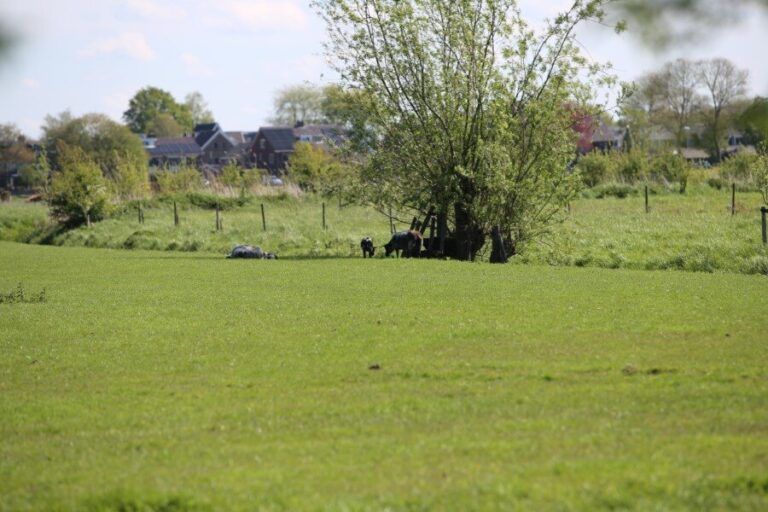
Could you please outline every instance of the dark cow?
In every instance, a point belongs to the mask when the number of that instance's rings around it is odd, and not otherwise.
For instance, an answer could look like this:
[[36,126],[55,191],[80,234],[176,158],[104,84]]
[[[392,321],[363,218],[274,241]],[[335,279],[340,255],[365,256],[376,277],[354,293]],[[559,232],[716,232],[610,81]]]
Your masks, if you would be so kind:
[[375,249],[372,239],[370,237],[366,237],[361,240],[360,244],[363,254],[364,258],[368,257],[372,258],[374,257]]
[[389,242],[385,246],[386,257],[389,257],[394,251],[399,258],[401,250],[404,257],[419,257],[420,255],[422,244],[422,236],[420,232],[413,230],[409,231],[399,232],[394,234]]
[[277,259],[277,255],[263,251],[260,247],[247,245],[239,245],[234,248],[226,258],[229,259],[241,258],[248,259]]

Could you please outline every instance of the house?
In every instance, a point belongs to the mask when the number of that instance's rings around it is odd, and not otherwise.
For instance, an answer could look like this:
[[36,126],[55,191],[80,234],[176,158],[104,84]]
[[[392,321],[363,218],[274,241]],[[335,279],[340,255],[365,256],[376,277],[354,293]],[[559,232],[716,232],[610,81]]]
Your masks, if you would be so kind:
[[710,156],[708,152],[704,150],[696,148],[683,148],[679,150],[680,153],[687,161],[696,166],[705,166],[705,167],[709,165]]
[[612,126],[602,121],[592,133],[592,149],[606,152],[614,150],[621,151],[625,148],[625,140],[628,135],[628,129],[619,127]]
[[262,127],[256,135],[252,147],[252,162],[259,168],[269,170],[272,175],[279,175],[286,169],[289,157],[294,151],[295,144],[299,141],[326,148],[341,145],[346,139],[345,130],[339,125],[306,125],[299,123],[294,127]]
[[194,128],[193,137],[195,141],[202,151],[201,159],[203,164],[217,167],[225,165],[232,161],[238,161],[236,153],[237,144],[225,133],[217,123],[210,123],[206,124],[199,124]]
[[294,149],[295,140],[293,128],[281,127],[266,127],[260,129],[254,141],[252,148],[253,160],[257,168],[265,169],[269,170],[271,174],[278,175],[282,173],[286,167],[289,156],[293,153]]
[[149,167],[175,169],[183,165],[190,165],[199,166],[203,152],[194,137],[166,138],[153,138],[143,137],[145,148],[149,156]]

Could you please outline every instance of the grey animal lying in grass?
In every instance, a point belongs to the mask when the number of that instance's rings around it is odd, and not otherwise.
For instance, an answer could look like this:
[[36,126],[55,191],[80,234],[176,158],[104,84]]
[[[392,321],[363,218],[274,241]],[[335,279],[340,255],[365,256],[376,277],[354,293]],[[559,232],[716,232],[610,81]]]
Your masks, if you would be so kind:
[[252,259],[278,259],[276,254],[265,252],[259,247],[248,245],[237,245],[226,258],[229,259],[239,258]]

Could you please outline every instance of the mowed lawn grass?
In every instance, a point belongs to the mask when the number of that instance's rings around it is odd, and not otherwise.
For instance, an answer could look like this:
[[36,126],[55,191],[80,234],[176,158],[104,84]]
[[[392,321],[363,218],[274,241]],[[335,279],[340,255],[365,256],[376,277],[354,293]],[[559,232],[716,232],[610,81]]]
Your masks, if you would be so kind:
[[8,293],[21,282],[29,294],[46,288],[45,304],[0,304],[0,510],[596,510],[765,510],[768,506],[768,280],[761,276],[472,264],[440,261],[339,259],[258,261],[226,260],[219,255],[45,247],[0,243],[0,292]]

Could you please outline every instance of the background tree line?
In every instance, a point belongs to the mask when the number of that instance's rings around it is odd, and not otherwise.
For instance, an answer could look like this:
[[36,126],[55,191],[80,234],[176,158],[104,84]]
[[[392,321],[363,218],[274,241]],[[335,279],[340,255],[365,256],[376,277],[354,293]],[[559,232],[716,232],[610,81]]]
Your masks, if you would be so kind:
[[651,145],[651,139],[662,127],[673,134],[675,145],[683,147],[691,145],[708,149],[716,161],[721,160],[729,129],[737,129],[743,132],[743,143],[756,145],[768,138],[768,100],[758,97],[750,101],[745,97],[748,81],[748,71],[739,69],[727,59],[704,60],[695,62],[681,59],[665,64],[662,69],[642,75],[634,84],[634,91],[622,105],[620,113],[621,123],[630,128],[635,142],[646,148]]

